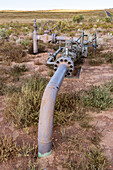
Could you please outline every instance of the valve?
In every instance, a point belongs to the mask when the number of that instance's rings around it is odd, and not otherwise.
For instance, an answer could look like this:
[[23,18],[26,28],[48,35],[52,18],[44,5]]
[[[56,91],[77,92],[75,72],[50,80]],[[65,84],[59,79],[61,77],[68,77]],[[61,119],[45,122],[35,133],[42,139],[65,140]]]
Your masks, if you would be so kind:
[[52,35],[53,33],[57,35],[58,35],[59,31],[59,28],[57,24],[53,21],[49,21],[45,23],[42,30],[43,30],[43,34],[45,34]]

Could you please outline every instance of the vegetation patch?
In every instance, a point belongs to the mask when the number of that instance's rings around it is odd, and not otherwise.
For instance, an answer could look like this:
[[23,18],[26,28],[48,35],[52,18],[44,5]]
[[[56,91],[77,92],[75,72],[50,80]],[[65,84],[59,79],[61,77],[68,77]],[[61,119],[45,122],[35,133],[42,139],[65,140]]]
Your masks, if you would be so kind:
[[17,144],[16,139],[14,139],[10,136],[2,135],[0,137],[0,163],[4,161],[7,161],[14,158],[15,157],[27,157],[31,155],[31,156],[36,157],[37,157],[37,147],[36,145],[32,146],[30,146],[27,142],[26,145],[23,141],[22,145]]
[[84,16],[82,15],[76,15],[78,16],[73,16],[72,21],[73,23],[77,22],[78,23],[84,20]]
[[6,88],[6,86],[4,78],[0,76],[0,96],[3,95],[4,95]]
[[89,65],[94,66],[98,66],[102,64],[104,64],[104,60],[100,59],[91,59],[88,61]]
[[113,64],[113,52],[109,51],[109,52],[101,54],[100,57],[105,59],[106,63],[108,63]]
[[[58,148],[59,150],[59,155],[57,159],[58,162],[56,162],[57,166],[61,165],[62,169],[79,170],[77,169],[88,170],[105,169],[109,169],[109,163],[106,157],[104,156],[103,151],[100,147],[100,146],[95,147],[87,143],[88,142],[87,139],[84,138],[83,134],[75,135],[74,134],[71,136],[67,136],[65,140],[62,144],[63,145]],[[66,156],[62,158],[64,159],[61,159],[62,155],[64,155]],[[89,148],[88,144],[89,145],[91,146]]]
[[28,71],[28,70],[25,65],[20,65],[22,66],[16,65],[14,65],[10,70],[9,75],[13,77],[13,81],[19,81],[20,76],[22,76],[24,72]]
[[113,83],[109,82],[111,83],[109,83],[105,86],[102,87],[98,86],[92,86],[90,90],[86,91],[83,92],[82,101],[83,99],[84,106],[96,108],[99,110],[105,110],[111,107],[112,107],[113,103],[113,97],[110,92],[111,92],[111,91],[113,88]]
[[7,42],[3,44],[2,45],[0,49],[0,53],[3,57],[3,60],[13,62],[11,61],[19,62],[23,62],[25,59],[26,54],[23,50],[23,47],[20,45],[15,45],[11,43]]
[[14,123],[15,125],[22,128],[23,127],[29,126],[32,124],[37,125],[38,123],[38,119],[40,107],[42,96],[47,83],[47,80],[44,78],[42,78],[38,75],[33,75],[35,76],[28,78],[30,79],[25,80],[20,90],[21,91],[16,92],[12,94],[9,94],[6,98],[6,100],[7,106],[11,106],[10,107],[6,107],[6,114],[10,120],[11,119]]
[[[88,128],[89,126],[89,122],[90,118],[86,111],[86,107],[93,108],[100,110],[105,110],[111,107],[112,107],[113,102],[113,98],[111,94],[111,92],[113,89],[113,85],[111,82],[106,85],[102,87],[96,86],[92,86],[90,90],[86,91],[82,91],[77,94],[75,93],[71,94],[67,93],[59,94],[57,97],[55,106],[54,117],[54,125],[62,125],[68,123],[68,124],[73,121],[75,120],[79,122],[82,127]],[[6,114],[8,118],[12,120],[17,127],[26,127],[32,125],[30,124],[36,125],[38,124],[39,112],[43,93],[45,88],[47,84],[47,80],[38,76],[35,75],[25,81],[20,89],[21,90],[13,93],[14,94],[9,94],[6,98]]]
[[113,64],[113,53],[110,51],[103,53],[102,51],[105,49],[102,47],[98,48],[97,47],[96,54],[93,49],[94,48],[89,48],[88,51],[89,51],[88,56],[88,61],[89,65],[93,66],[97,66],[103,64],[104,63],[108,63]]

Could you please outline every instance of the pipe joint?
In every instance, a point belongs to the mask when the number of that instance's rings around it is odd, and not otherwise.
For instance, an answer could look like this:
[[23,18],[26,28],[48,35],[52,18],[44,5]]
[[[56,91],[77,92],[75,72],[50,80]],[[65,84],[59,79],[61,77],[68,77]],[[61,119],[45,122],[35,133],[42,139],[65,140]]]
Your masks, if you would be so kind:
[[74,65],[72,59],[71,61],[71,57],[62,57],[58,58],[58,59],[54,65],[54,70],[56,71],[60,65],[66,65],[67,67],[67,71],[65,77],[71,76],[74,69]]

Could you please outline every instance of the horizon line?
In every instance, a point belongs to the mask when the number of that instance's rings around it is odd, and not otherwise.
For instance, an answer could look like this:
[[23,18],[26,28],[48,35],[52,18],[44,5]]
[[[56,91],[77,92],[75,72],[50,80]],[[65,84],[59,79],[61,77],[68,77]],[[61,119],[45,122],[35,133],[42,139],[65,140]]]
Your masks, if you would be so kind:
[[96,10],[102,10],[109,9],[113,9],[113,8],[105,8],[103,9],[45,9],[31,10],[23,10],[19,9],[21,10],[8,9],[0,10],[1,11],[58,11],[56,10],[61,11],[87,11],[85,10],[89,11],[93,10],[91,11]]

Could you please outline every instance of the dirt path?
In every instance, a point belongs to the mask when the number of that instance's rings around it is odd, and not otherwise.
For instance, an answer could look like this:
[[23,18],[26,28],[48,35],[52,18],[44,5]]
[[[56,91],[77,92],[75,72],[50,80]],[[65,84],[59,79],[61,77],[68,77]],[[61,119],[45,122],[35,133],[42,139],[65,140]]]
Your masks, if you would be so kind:
[[82,67],[82,71],[79,79],[69,78],[71,79],[65,79],[62,84],[61,89],[61,91],[64,90],[68,92],[77,91],[81,90],[82,89],[88,89],[90,86],[95,85],[97,86],[105,83],[113,79],[113,69],[112,65],[108,64],[109,65],[104,64],[100,66],[91,66],[87,65],[87,60]]

